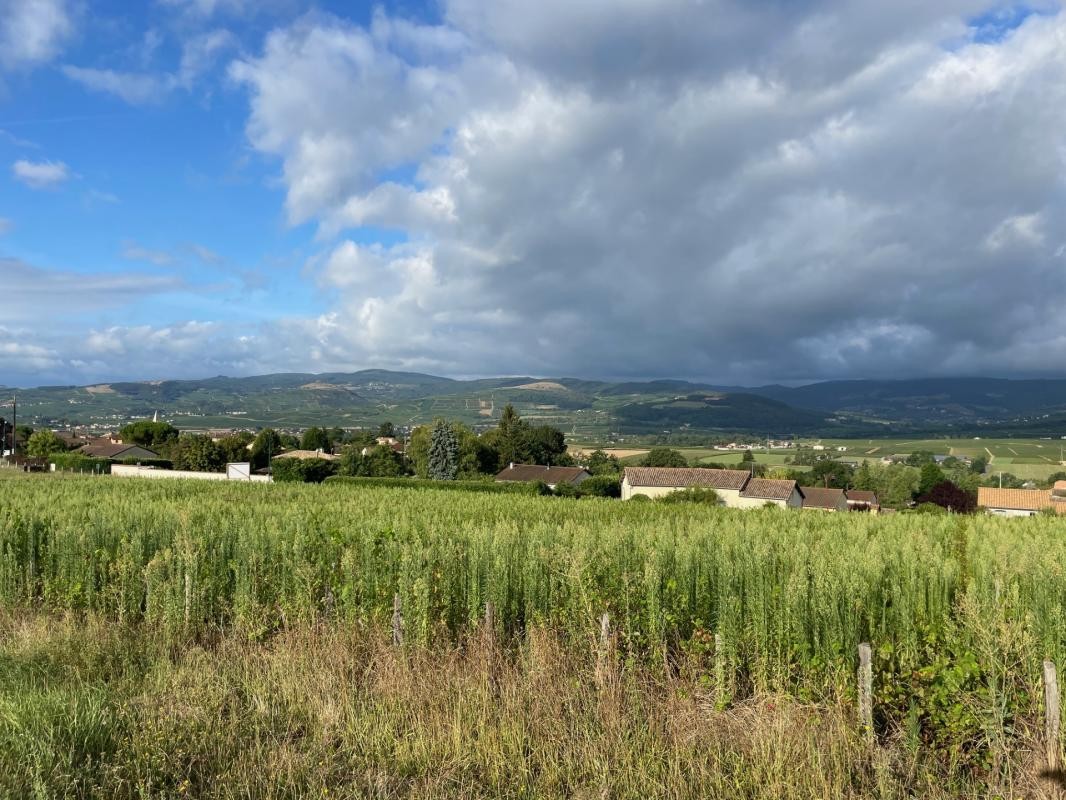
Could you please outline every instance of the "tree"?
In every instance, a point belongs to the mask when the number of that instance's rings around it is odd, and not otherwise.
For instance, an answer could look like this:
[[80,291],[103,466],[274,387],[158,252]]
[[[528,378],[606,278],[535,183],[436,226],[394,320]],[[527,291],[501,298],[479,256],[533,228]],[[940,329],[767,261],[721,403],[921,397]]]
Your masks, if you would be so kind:
[[251,452],[251,463],[253,469],[261,469],[269,466],[272,457],[278,455],[282,449],[282,441],[278,433],[273,428],[264,428],[254,439]]
[[172,457],[176,469],[206,472],[221,472],[226,462],[226,454],[223,448],[209,437],[204,435],[188,435],[180,438],[173,450]]
[[527,428],[521,455],[521,460],[530,463],[559,466],[569,466],[573,464],[573,460],[567,453],[567,446],[565,440],[565,436],[561,430],[549,425]]
[[817,462],[808,473],[809,485],[845,489],[850,486],[853,475],[853,469],[850,465],[830,459],[826,459]]
[[615,476],[620,475],[622,471],[622,467],[617,457],[609,454],[601,449],[597,449],[588,455],[585,467],[588,472],[594,476]]
[[878,494],[883,506],[899,508],[908,506],[917,491],[918,485],[918,471],[912,468],[901,467],[889,472],[885,488]]
[[986,456],[977,456],[971,460],[969,469],[974,473],[979,475],[984,473],[988,464],[988,460]]
[[375,445],[368,447],[360,445],[351,445],[345,448],[340,465],[340,474],[344,475],[366,477],[402,477],[406,472],[402,456],[387,445]]
[[507,403],[502,413],[497,429],[497,435],[494,443],[499,455],[499,467],[513,462],[518,463],[522,462],[525,454],[528,426],[520,417],[512,405]]
[[396,432],[394,424],[390,421],[382,422],[378,429],[377,436],[381,438],[396,438]]
[[123,442],[129,444],[136,444],[146,448],[155,449],[169,444],[177,439],[179,435],[179,430],[169,423],[163,422],[154,422],[150,420],[141,420],[128,424],[119,430],[119,435]]
[[406,456],[412,470],[417,477],[424,478],[429,478],[428,461],[429,457],[430,431],[427,426],[421,425],[412,430],[408,438],[406,448]]
[[941,480],[917,498],[918,505],[932,504],[957,513],[973,513],[976,509],[976,495],[966,491],[947,480]]
[[[621,496],[621,484],[617,473],[603,474],[593,476],[576,485],[577,492],[581,496],[593,496],[617,498]],[[571,484],[559,484],[563,485],[573,485]]]
[[755,462],[755,458],[753,453],[750,449],[746,449],[742,455],[741,462],[745,464],[749,464]]
[[921,467],[927,464],[935,464],[934,452],[924,450],[912,452],[904,461],[906,466]]
[[875,481],[873,472],[868,462],[864,460],[857,471],[855,471],[852,481],[855,489],[867,491],[876,491]]
[[54,453],[63,452],[67,449],[62,439],[51,430],[43,429],[35,432],[29,437],[26,446],[26,451],[29,456],[37,458],[46,458]]
[[254,435],[247,431],[244,431],[222,438],[217,443],[223,452],[226,462],[236,463],[239,462],[247,462],[251,459],[248,447],[254,440]]
[[680,451],[665,447],[657,447],[651,449],[642,460],[641,465],[647,467],[685,467],[688,465],[684,455]]
[[305,450],[310,450],[314,451],[321,450],[325,452],[330,452],[332,445],[328,434],[325,429],[318,427],[311,427],[305,430],[301,442],[301,448]]
[[926,462],[921,466],[918,486],[917,491],[917,495],[926,495],[936,486],[946,480],[943,472],[934,462]]
[[428,455],[428,472],[431,479],[438,480],[453,480],[458,476],[459,446],[454,430],[443,419],[438,419],[434,423],[430,436],[430,443]]

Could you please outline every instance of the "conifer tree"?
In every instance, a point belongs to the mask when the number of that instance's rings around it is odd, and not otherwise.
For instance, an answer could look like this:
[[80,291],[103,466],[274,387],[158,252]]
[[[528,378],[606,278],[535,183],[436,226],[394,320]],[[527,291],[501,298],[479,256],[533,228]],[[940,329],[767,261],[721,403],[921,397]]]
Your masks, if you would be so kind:
[[430,478],[437,480],[455,480],[458,472],[459,452],[458,440],[452,427],[442,419],[438,419],[434,423],[431,433],[428,461],[428,470]]

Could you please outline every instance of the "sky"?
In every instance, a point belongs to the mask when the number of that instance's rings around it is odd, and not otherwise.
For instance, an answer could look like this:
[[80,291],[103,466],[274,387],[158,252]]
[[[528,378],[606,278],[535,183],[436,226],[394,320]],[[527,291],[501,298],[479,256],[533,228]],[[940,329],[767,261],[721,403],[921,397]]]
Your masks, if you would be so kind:
[[0,384],[16,386],[386,368],[462,377],[508,375],[695,379],[725,384],[958,375],[1066,376],[1066,16],[1057,0],[1021,4],[966,0],[437,0],[372,4],[286,0],[0,0]]

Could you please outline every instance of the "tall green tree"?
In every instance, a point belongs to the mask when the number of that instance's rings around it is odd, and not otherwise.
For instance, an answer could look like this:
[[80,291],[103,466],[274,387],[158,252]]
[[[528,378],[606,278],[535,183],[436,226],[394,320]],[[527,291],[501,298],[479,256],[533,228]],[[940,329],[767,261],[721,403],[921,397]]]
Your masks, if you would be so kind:
[[180,438],[172,451],[172,459],[176,469],[206,472],[218,472],[222,471],[226,462],[226,455],[224,449],[209,437],[204,435],[187,435]]
[[502,413],[498,426],[494,444],[499,456],[499,464],[502,466],[512,462],[518,463],[523,462],[527,449],[528,424],[523,421],[514,408],[512,404],[507,404]]
[[378,429],[377,436],[383,438],[396,438],[396,431],[394,423],[390,421],[382,422]]
[[641,462],[642,466],[651,467],[684,467],[688,466],[686,458],[680,451],[666,447],[657,447],[651,449],[644,457]]
[[277,431],[271,428],[264,428],[254,439],[251,452],[251,463],[253,469],[261,469],[268,466],[271,458],[282,450],[282,441]]
[[452,427],[442,419],[437,419],[431,430],[428,457],[428,470],[430,478],[437,480],[453,480],[457,478],[459,462],[459,451],[458,440]]
[[332,445],[329,436],[326,430],[320,427],[310,427],[304,431],[301,441],[301,448],[307,450],[321,450],[325,452],[330,452]]
[[622,471],[622,467],[617,457],[607,453],[601,449],[597,449],[588,455],[587,459],[586,468],[589,473],[594,476],[606,475],[611,476],[619,475]]
[[46,458],[54,453],[63,452],[67,449],[62,439],[52,431],[47,429],[41,429],[33,433],[29,438],[26,444],[26,455],[37,458]]
[[250,453],[248,447],[254,440],[254,435],[247,431],[243,431],[221,438],[218,443],[224,454],[226,462],[248,462],[250,459]]
[[128,424],[119,430],[119,435],[123,442],[130,444],[136,444],[147,448],[156,449],[164,446],[176,440],[179,435],[178,429],[166,422],[154,422],[150,420],[141,420]]
[[932,491],[933,488],[945,480],[945,475],[935,462],[926,462],[921,465],[917,490],[917,495],[925,495]]

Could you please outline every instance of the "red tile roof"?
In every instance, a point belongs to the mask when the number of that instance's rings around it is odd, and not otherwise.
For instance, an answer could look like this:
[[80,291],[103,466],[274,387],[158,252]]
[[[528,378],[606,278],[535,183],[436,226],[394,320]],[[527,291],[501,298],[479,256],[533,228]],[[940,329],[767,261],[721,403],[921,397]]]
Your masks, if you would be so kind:
[[555,485],[562,483],[572,483],[584,475],[589,475],[585,469],[578,467],[568,467],[535,465],[513,464],[502,470],[496,476],[494,480],[504,482],[508,481],[523,482],[541,481],[546,484]]
[[624,471],[624,476],[631,486],[677,488],[690,488],[694,487],[733,490],[741,490],[751,477],[749,472],[741,470],[653,467],[627,467]]
[[804,496],[803,506],[813,508],[832,510],[838,510],[842,508],[846,508],[847,500],[844,490],[836,488],[814,487],[801,486],[801,490]]
[[757,478],[751,478],[741,493],[742,497],[758,499],[777,500],[787,500],[796,488],[796,481],[792,480]]
[[987,487],[979,487],[977,503],[979,507],[1027,511],[1039,511],[1045,508],[1052,508],[1061,514],[1066,514],[1066,502],[1054,501],[1050,490],[1006,489]]

